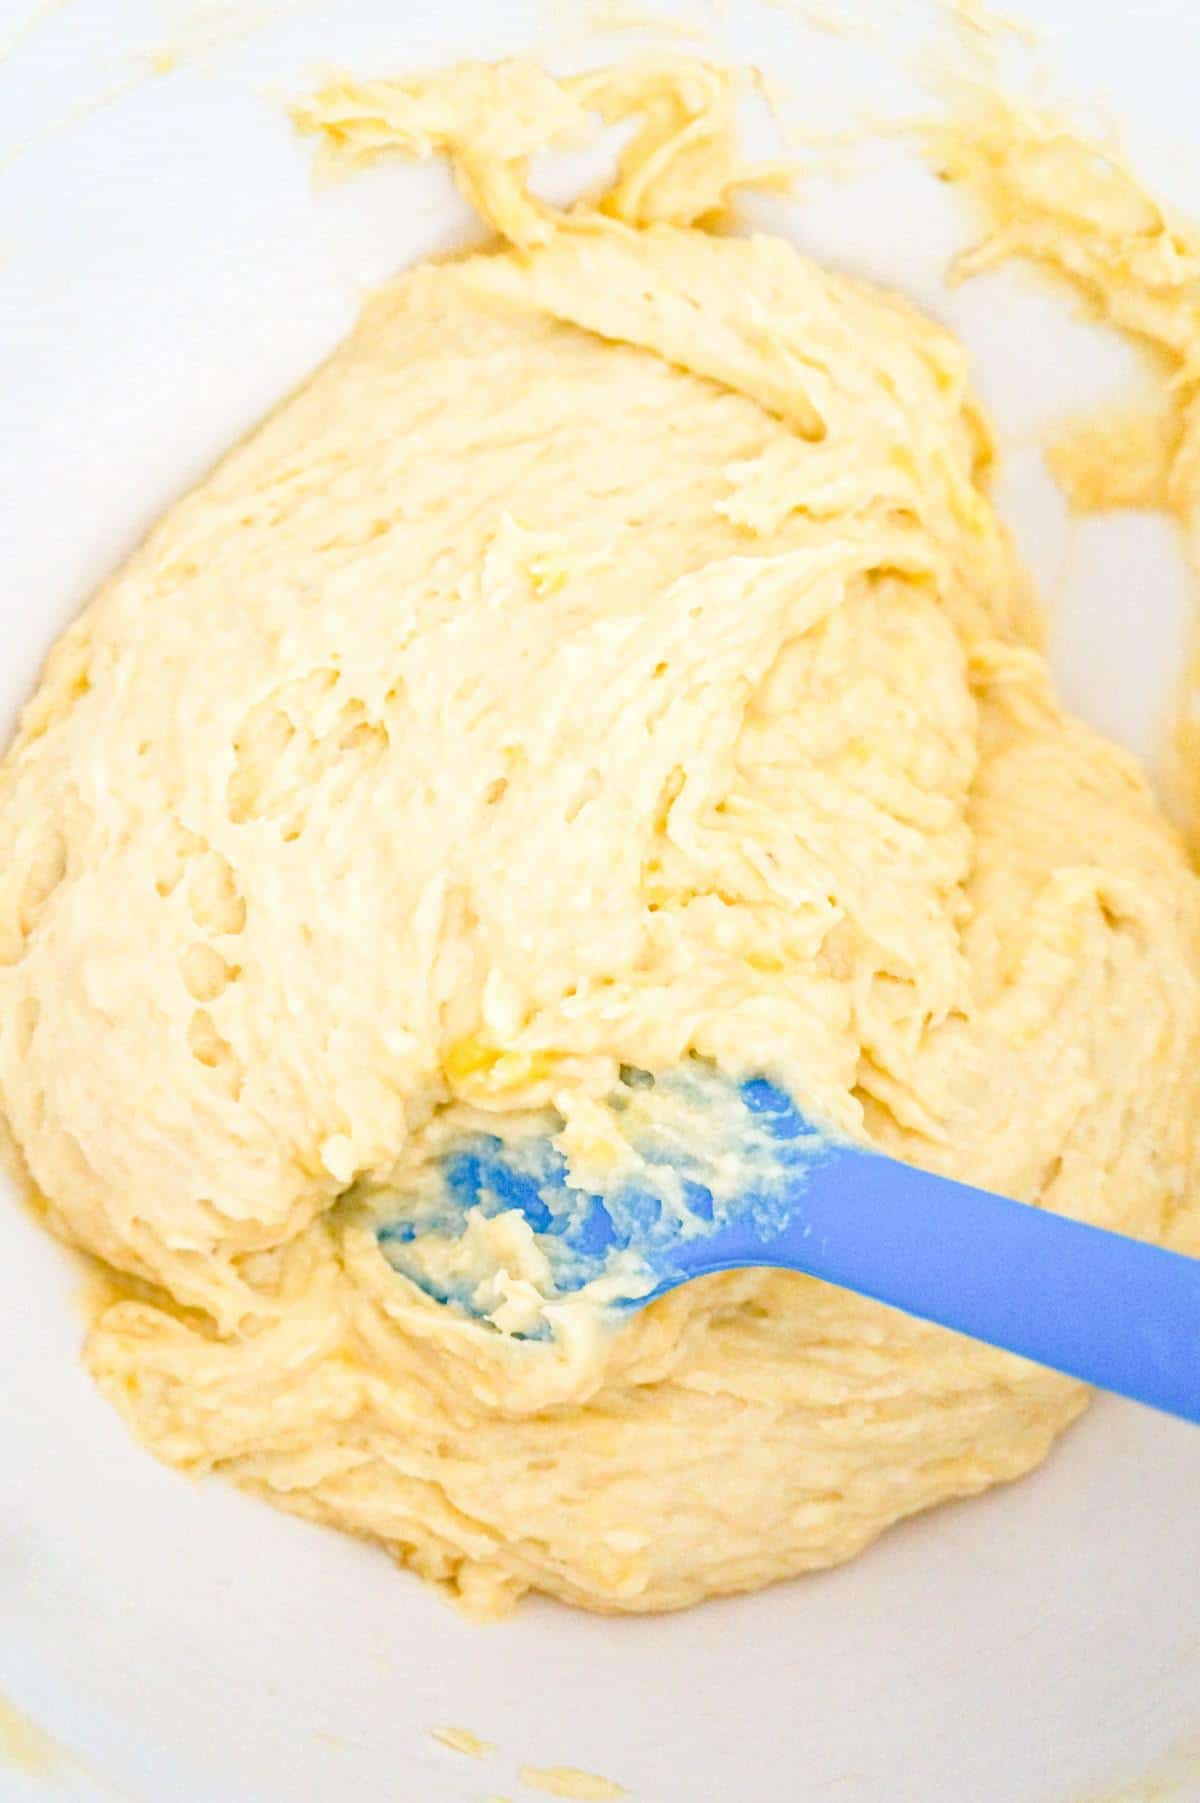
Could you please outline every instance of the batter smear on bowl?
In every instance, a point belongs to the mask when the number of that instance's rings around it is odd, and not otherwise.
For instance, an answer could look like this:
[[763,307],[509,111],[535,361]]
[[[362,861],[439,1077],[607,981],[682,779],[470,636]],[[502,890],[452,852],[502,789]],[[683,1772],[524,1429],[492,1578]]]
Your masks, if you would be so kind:
[[[95,1319],[86,1355],[99,1384],[155,1453],[366,1537],[485,1615],[535,1587],[594,1610],[670,1609],[848,1559],[899,1517],[1030,1470],[1087,1400],[1074,1382],[809,1279],[747,1270],[690,1286],[629,1317],[582,1297],[537,1335],[522,1330],[536,1245],[498,1214],[480,1225],[474,1252],[500,1298],[489,1322],[434,1294],[390,1256],[412,1189],[446,1137],[518,1115],[549,1122],[572,1171],[603,1167],[605,1100],[625,1074],[706,1060],[735,1076],[762,1071],[837,1129],[928,1168],[1110,1227],[1190,1243],[1200,1101],[1200,884],[1133,760],[1063,713],[1052,693],[1032,590],[988,498],[989,438],[956,340],[897,296],[816,266],[783,241],[708,230],[754,172],[738,155],[733,75],[686,59],[555,80],[525,61],[323,89],[295,112],[346,156],[445,153],[498,242],[484,252],[409,270],[378,292],[335,357],[163,520],[59,643],[0,773],[0,1104],[53,1228],[108,1262],[119,1293]],[[596,117],[640,120],[608,191],[564,212],[530,192],[528,158],[585,132]]]

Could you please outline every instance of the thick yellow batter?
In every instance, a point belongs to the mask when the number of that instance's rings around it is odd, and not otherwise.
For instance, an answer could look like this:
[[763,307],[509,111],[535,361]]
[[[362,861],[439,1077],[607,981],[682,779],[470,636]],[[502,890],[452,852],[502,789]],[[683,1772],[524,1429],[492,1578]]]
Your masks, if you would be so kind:
[[[594,1109],[622,1061],[665,1070],[690,1051],[785,1082],[823,1117],[911,1161],[1091,1220],[1158,1237],[1191,1232],[1200,1100],[1200,886],[1132,760],[1060,712],[1050,686],[1028,584],[987,498],[988,443],[957,343],[898,298],[812,265],[783,242],[701,230],[741,182],[728,75],[683,62],[554,81],[525,63],[323,91],[299,115],[350,153],[449,151],[465,189],[507,242],[493,251],[407,272],[376,295],[338,355],[165,519],[58,645],[0,774],[0,1103],[53,1225],[124,1275],[89,1339],[90,1368],[140,1436],[166,1460],[227,1475],[285,1507],[368,1536],[484,1613],[534,1586],[599,1610],[670,1608],[848,1558],[898,1517],[1029,1470],[1086,1399],[1070,1381],[808,1279],[747,1271],[688,1287],[613,1330],[519,1340],[433,1302],[387,1263],[348,1189],[410,1168],[444,1124],[552,1104],[572,1157],[589,1158]],[[597,112],[644,119],[604,199],[562,214],[531,198],[524,160]]]

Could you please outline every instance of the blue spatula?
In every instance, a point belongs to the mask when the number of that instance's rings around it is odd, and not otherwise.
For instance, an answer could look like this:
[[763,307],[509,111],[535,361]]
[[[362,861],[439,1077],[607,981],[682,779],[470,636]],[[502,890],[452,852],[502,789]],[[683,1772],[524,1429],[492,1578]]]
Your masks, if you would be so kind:
[[[449,1150],[421,1188],[380,1221],[378,1240],[392,1263],[431,1289],[417,1254],[425,1235],[459,1235],[475,1213],[487,1218],[514,1213],[524,1219],[551,1272],[551,1295],[559,1299],[617,1271],[624,1275],[618,1307],[639,1306],[692,1279],[732,1268],[773,1266],[807,1273],[1191,1421],[1200,1423],[1200,1261],[905,1165],[817,1127],[782,1089],[760,1077],[737,1084],[701,1060],[661,1077],[628,1069],[608,1106],[617,1155],[612,1173],[586,1189],[573,1184],[552,1135],[560,1120],[542,1118],[464,1137]],[[470,1286],[440,1292],[440,1299],[473,1308]]]

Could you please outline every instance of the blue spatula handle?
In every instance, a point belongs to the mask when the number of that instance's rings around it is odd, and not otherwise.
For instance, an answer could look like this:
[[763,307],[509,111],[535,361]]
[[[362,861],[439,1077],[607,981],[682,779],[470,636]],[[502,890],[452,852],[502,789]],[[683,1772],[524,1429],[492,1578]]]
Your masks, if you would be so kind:
[[763,1241],[744,1220],[672,1248],[672,1274],[657,1293],[710,1271],[751,1266],[777,1266],[805,1272],[1175,1415],[1200,1423],[1200,1261],[924,1172],[857,1147],[835,1146],[797,1191],[787,1225],[774,1237]]

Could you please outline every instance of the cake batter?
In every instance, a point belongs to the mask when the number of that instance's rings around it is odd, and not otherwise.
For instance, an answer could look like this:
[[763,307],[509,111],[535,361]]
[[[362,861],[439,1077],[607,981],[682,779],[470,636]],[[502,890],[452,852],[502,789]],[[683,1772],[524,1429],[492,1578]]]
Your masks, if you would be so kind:
[[[779,176],[741,162],[730,73],[683,59],[553,80],[534,64],[468,65],[406,81],[330,85],[296,110],[299,123],[350,157],[444,154],[499,241],[484,252],[408,270],[372,297],[346,345],[160,524],[57,645],[0,773],[0,1106],[52,1226],[115,1273],[86,1352],[100,1387],[157,1455],[370,1539],[483,1615],[535,1588],[600,1611],[674,1608],[850,1558],[899,1517],[1029,1471],[1087,1400],[1075,1382],[800,1275],[746,1271],[695,1283],[615,1326],[602,1315],[534,1340],[434,1300],[386,1259],[361,1196],[417,1170],[440,1135],[520,1110],[553,1110],[569,1160],[595,1158],[596,1106],[626,1065],[667,1071],[691,1054],[783,1083],[820,1118],[901,1158],[1087,1220],[1180,1244],[1193,1229],[1200,1085],[1200,886],[1134,760],[1064,713],[1053,694],[1031,587],[988,497],[990,444],[958,342],[897,296],[815,265],[781,240],[709,231],[740,185]],[[531,194],[528,157],[581,134],[595,116],[641,120],[608,191],[563,212]]]

